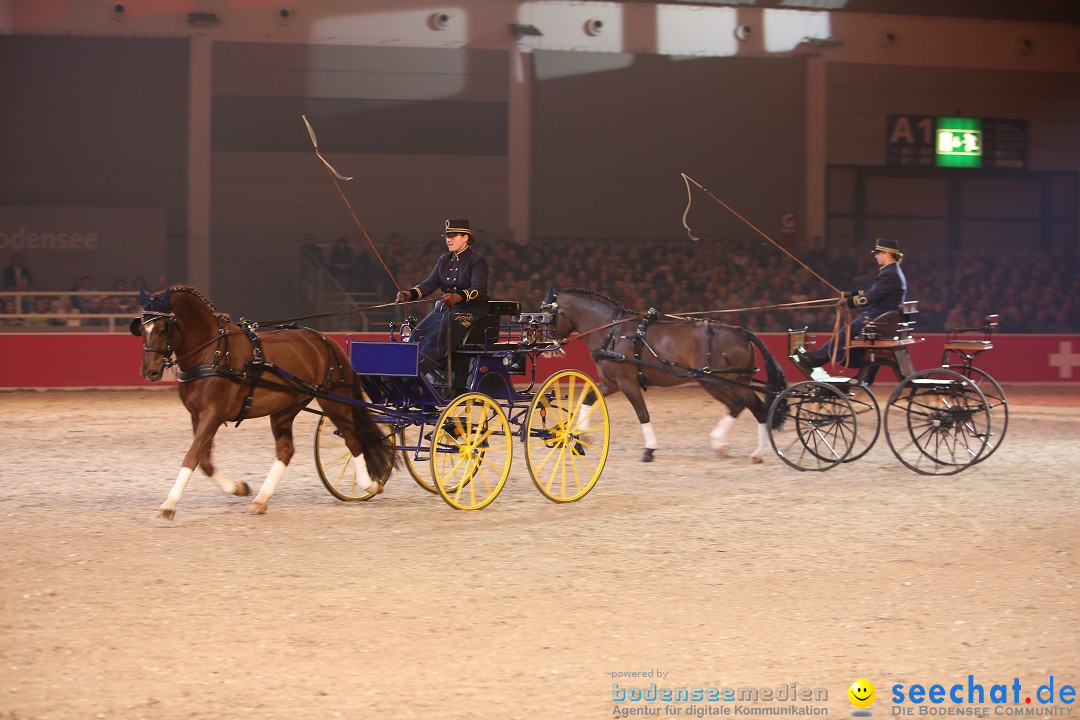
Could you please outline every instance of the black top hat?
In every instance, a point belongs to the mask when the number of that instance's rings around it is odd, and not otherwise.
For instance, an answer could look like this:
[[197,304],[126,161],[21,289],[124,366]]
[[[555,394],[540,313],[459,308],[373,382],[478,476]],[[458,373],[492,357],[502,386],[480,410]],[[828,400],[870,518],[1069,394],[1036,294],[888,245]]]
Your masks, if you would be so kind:
[[874,250],[871,252],[876,253],[881,251],[890,252],[896,254],[901,254],[898,241],[890,239],[877,239]]
[[460,234],[461,233],[466,234],[475,240],[475,235],[471,230],[469,220],[465,219],[450,219],[445,221],[445,226],[444,235]]

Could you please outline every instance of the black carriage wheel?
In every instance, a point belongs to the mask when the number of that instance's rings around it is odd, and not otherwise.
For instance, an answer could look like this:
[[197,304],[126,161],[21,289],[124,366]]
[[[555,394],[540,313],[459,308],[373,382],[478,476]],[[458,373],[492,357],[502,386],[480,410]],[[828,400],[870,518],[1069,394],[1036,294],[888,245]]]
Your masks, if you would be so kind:
[[[831,385],[814,381],[804,381],[788,387],[777,396],[770,409],[768,421],[770,440],[776,453],[786,464],[800,471],[825,471],[839,464],[850,454],[857,434],[858,420],[849,399],[842,392]],[[782,428],[773,427],[776,416],[785,400],[788,407],[788,416]]]
[[948,369],[930,369],[910,375],[895,390],[887,403],[884,422],[887,441],[895,456],[910,469],[923,475],[949,475],[957,473],[976,463],[988,448],[992,422],[989,406],[985,396],[972,380]]
[[874,446],[881,432],[881,413],[880,406],[870,387],[863,383],[859,383],[848,388],[848,398],[858,419],[856,436],[849,454],[842,462],[848,463],[860,459]]
[[976,367],[961,365],[947,365],[946,369],[959,373],[973,382],[984,393],[992,419],[992,432],[987,439],[987,448],[978,458],[975,462],[983,462],[996,451],[1003,441],[1008,428],[1009,413],[1006,395],[1000,385],[987,373]]

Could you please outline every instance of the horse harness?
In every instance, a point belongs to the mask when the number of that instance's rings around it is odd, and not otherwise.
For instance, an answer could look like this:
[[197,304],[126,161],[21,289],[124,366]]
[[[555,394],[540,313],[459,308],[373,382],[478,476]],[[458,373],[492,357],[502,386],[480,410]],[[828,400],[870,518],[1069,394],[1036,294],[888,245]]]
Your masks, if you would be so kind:
[[[717,368],[712,367],[712,339],[715,335],[711,321],[704,321],[708,340],[704,367],[695,368],[668,360],[659,354],[646,339],[646,329],[662,316],[654,307],[643,314],[633,335],[616,335],[618,323],[626,313],[621,309],[617,311],[612,323],[612,327],[599,348],[590,353],[594,362],[601,359],[619,362],[633,362],[637,367],[637,377],[640,387],[644,390],[648,389],[648,380],[643,368],[651,368],[665,370],[679,377],[689,379],[728,383],[732,381],[720,376],[725,375],[739,374],[754,375],[758,369],[734,368],[726,352],[721,351],[720,356],[727,367]],[[633,358],[614,350],[617,340],[633,340]],[[643,347],[656,362],[641,359]]]
[[[206,377],[222,377],[241,383],[248,383],[248,391],[243,401],[241,408],[233,422],[238,426],[247,416],[252,406],[257,387],[289,388],[289,386],[263,377],[263,373],[270,372],[292,385],[294,390],[301,392],[310,398],[317,397],[338,398],[330,389],[343,386],[346,375],[340,363],[330,363],[325,377],[319,385],[313,385],[266,360],[257,324],[242,318],[239,323],[240,329],[252,345],[252,359],[244,363],[243,369],[231,367],[231,348],[227,337],[235,332],[227,328],[223,316],[215,315],[218,331],[214,338],[190,351],[188,355],[195,353],[211,343],[216,345],[212,362],[198,364],[186,370],[177,370],[177,382],[186,383]],[[163,348],[150,347],[144,340],[144,351],[163,354],[165,369],[177,364],[172,347],[172,333],[175,321],[174,313],[149,313],[166,320],[165,334],[166,342]],[[328,357],[334,357],[331,341],[320,333],[316,333],[327,347]],[[296,325],[277,325],[272,330],[293,329],[303,329]],[[335,371],[341,380],[334,381]]]

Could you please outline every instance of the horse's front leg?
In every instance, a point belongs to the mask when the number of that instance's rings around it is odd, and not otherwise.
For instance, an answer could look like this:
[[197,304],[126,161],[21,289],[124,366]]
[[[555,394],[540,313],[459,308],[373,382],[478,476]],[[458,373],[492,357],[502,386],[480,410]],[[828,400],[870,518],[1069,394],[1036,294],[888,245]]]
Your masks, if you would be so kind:
[[200,464],[200,459],[208,458],[213,439],[220,421],[215,417],[208,419],[205,415],[196,421],[193,415],[194,439],[182,462],[182,466],[166,500],[159,508],[158,516],[164,519],[173,520],[175,516],[175,509],[185,490],[188,482],[196,467]]
[[[214,464],[212,460],[212,452],[213,444],[212,440],[204,446],[203,451],[198,461],[198,466],[207,476],[211,478],[222,491],[228,494],[242,497],[250,494],[250,488],[246,482],[240,481],[233,481],[225,476]],[[193,414],[192,419],[193,431],[197,431],[197,423]]]
[[636,381],[636,375],[629,380],[619,383],[619,388],[626,396],[636,413],[643,435],[645,447],[640,462],[652,462],[657,445],[656,435],[651,425],[650,417],[641,388]]
[[294,446],[292,432],[292,423],[298,410],[271,415],[271,424],[276,446],[276,459],[258,493],[252,502],[252,512],[259,514],[265,513],[270,499],[273,495],[294,453]]

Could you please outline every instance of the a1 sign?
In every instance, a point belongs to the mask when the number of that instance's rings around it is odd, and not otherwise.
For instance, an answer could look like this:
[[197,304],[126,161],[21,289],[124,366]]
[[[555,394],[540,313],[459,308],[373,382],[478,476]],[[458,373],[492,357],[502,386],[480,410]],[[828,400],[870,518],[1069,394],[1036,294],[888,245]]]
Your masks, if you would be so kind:
[[889,115],[887,121],[887,161],[888,165],[931,166],[935,165],[935,118],[931,116]]

